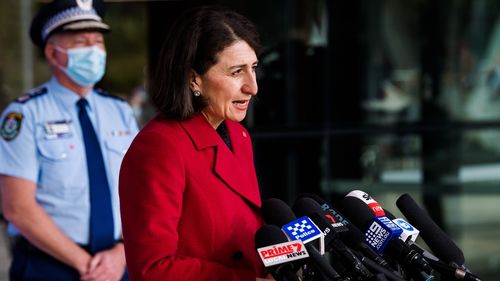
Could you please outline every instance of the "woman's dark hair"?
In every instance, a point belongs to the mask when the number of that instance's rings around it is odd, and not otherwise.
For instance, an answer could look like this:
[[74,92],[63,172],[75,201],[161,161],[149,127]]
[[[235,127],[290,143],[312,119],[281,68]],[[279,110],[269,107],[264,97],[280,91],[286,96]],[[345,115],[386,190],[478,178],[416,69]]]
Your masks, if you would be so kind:
[[260,46],[259,37],[255,27],[247,18],[231,10],[215,7],[198,7],[191,9],[179,16],[170,28],[161,51],[157,69],[151,87],[153,104],[167,117],[178,120],[183,120],[202,110],[206,105],[206,101],[202,96],[196,97],[192,94],[190,87],[191,75],[193,69],[197,74],[202,75],[206,73],[210,67],[217,63],[217,54],[240,39],[244,41],[258,53]]

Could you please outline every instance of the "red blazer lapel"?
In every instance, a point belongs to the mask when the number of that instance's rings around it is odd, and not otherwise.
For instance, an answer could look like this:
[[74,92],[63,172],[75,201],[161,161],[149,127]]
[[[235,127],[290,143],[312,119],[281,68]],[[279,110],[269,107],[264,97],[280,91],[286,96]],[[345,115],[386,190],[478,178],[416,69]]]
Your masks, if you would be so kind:
[[202,150],[211,147],[215,147],[214,172],[227,186],[251,203],[259,208],[261,204],[259,192],[254,172],[253,159],[249,153],[248,148],[251,154],[251,145],[249,137],[246,132],[233,122],[226,122],[226,123],[234,154],[226,145],[213,127],[208,122],[202,114],[198,114],[192,118],[181,122],[182,127],[183,126],[198,150]]

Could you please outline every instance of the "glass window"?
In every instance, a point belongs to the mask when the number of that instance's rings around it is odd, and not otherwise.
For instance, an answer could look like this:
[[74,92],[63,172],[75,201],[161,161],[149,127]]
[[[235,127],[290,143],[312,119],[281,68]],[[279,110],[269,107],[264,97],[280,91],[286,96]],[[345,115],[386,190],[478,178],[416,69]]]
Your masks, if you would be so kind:
[[[139,97],[141,106],[147,96],[147,83],[154,69],[165,33],[172,19],[183,10],[193,5],[218,4],[233,8],[249,17],[257,25],[263,45],[258,72],[259,93],[244,123],[252,135],[257,173],[263,197],[278,197],[292,204],[300,192],[318,193],[336,204],[349,190],[360,189],[369,193],[396,216],[402,216],[394,203],[403,193],[410,193],[463,250],[469,268],[485,280],[494,279],[500,272],[500,203],[500,39],[500,2],[495,0],[410,0],[340,1],[318,0],[238,1],[221,0],[203,1],[108,1],[106,20],[113,30],[106,38],[109,59],[107,73],[99,86],[113,93],[128,98]],[[0,24],[6,28],[0,29],[0,110],[13,98],[48,79],[49,73],[41,52],[33,47],[26,34],[34,11],[41,3],[28,0],[8,0],[0,2]],[[154,110],[146,104],[146,113],[139,122],[144,123],[154,114]]]

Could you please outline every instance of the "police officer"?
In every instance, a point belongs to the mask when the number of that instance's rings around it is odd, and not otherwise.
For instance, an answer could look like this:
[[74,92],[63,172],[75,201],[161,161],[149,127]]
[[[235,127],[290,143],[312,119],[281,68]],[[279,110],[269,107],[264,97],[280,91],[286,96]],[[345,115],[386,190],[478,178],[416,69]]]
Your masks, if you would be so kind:
[[43,50],[53,75],[49,81],[12,102],[0,116],[0,189],[4,215],[9,222],[8,234],[15,237],[10,275],[10,280],[95,280],[114,281],[127,279],[123,245],[121,241],[121,226],[117,188],[118,174],[122,158],[138,129],[133,112],[126,102],[93,87],[105,73],[106,52],[103,35],[110,27],[103,22],[103,2],[95,0],[55,0],[42,8],[32,21],[30,35],[33,42]]

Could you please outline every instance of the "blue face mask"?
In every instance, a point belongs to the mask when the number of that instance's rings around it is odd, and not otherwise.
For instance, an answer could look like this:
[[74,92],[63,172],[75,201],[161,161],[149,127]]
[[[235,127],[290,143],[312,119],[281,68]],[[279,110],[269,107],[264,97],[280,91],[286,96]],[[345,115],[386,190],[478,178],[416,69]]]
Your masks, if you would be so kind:
[[105,72],[106,56],[106,52],[96,46],[65,49],[56,46],[56,49],[67,54],[68,58],[68,63],[66,67],[60,67],[73,81],[81,86],[88,87],[92,86],[100,80],[101,80]]

